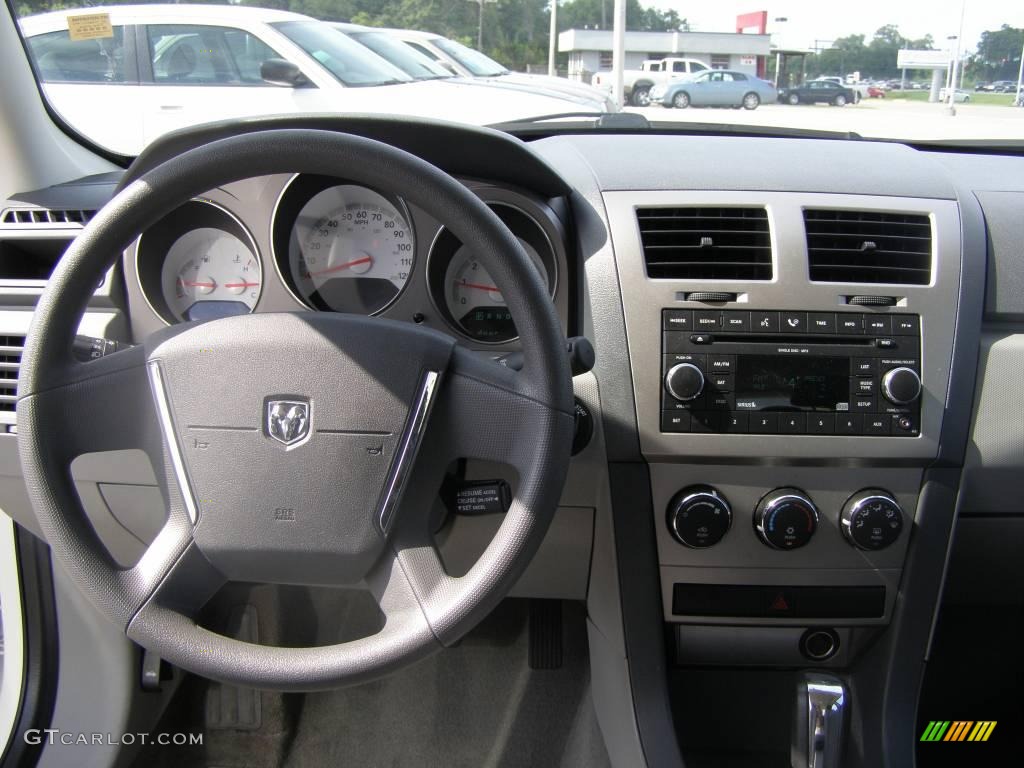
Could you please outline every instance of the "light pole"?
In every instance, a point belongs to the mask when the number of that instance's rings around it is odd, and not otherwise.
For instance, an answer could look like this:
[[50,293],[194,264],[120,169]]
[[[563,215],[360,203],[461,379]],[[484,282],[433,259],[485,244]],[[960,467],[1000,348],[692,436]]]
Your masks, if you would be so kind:
[[[774,85],[777,90],[779,86],[781,69],[782,58],[781,47],[777,45],[776,54],[776,65],[775,80]],[[788,22],[788,17],[776,17],[774,20],[775,23],[783,23]]]
[[966,4],[966,0],[962,0],[960,22],[958,33],[956,37],[956,52],[952,63],[951,84],[947,92],[948,100],[948,111],[951,116],[955,116],[956,112],[955,104],[955,100],[957,81],[957,72],[961,51],[961,43],[963,35],[963,27]]
[[557,0],[551,0],[550,25],[549,55],[548,62],[548,75],[553,77],[557,75],[556,60],[556,53],[557,47],[556,43],[557,37]]
[[482,49],[483,24],[484,4],[497,2],[497,0],[470,0],[470,2],[477,3],[479,7],[478,24],[478,28],[477,49]]
[[1024,85],[1024,46],[1022,46],[1021,57],[1019,68],[1015,104],[1017,106],[1024,106],[1024,101],[1022,101],[1022,85]]

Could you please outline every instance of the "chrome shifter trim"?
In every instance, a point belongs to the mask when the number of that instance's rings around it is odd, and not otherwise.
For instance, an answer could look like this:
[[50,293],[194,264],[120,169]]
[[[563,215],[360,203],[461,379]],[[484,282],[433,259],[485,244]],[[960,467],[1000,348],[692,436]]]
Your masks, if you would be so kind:
[[845,709],[847,695],[846,688],[842,681],[832,676],[815,673],[806,673],[800,684],[803,694],[798,692],[798,706],[794,737],[794,751],[791,757],[792,768],[839,768],[842,752]]

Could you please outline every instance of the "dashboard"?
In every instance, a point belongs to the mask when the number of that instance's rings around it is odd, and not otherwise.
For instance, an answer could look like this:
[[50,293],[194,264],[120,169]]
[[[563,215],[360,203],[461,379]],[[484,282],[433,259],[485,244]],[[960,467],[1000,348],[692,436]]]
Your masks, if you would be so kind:
[[[443,168],[479,196],[515,234],[546,284],[566,335],[585,335],[597,350],[594,369],[573,379],[578,405],[594,417],[589,445],[575,457],[548,537],[514,594],[586,600],[597,715],[611,750],[650,740],[664,727],[671,670],[825,670],[849,679],[864,744],[850,765],[882,765],[884,755],[904,756],[913,739],[887,723],[913,723],[913,705],[887,692],[919,690],[954,530],[1016,513],[1022,429],[1016,373],[1024,356],[1024,264],[1019,257],[1024,206],[1024,158],[932,151],[876,142],[689,135],[566,133],[525,140],[487,130],[370,119],[287,118],[200,129],[157,141],[122,178],[104,180],[105,196],[171,155],[229,132],[284,125],[352,131],[399,146]],[[97,290],[82,332],[136,343],[170,324],[251,312],[347,312],[417,323],[449,333],[468,347],[498,358],[517,351],[514,321],[481,265],[442,224],[391,191],[363,188],[344,179],[304,174],[251,178],[213,190],[173,211],[140,235]],[[124,463],[92,463],[77,477],[111,527],[143,540],[154,528],[138,514],[153,477]],[[0,237],[31,254],[32,211],[67,209],[70,189],[29,193],[3,204]],[[464,572],[498,526],[493,516],[465,517],[439,531],[451,572]],[[8,340],[22,337],[45,277],[0,279]],[[0,505],[32,524],[13,475],[0,476]],[[12,451],[16,420],[0,410],[2,450]],[[470,482],[493,478],[493,467],[468,467]]]
[[[133,327],[142,335],[161,324],[206,320],[244,313],[306,310],[390,317],[444,330],[476,348],[498,350],[515,348],[516,328],[500,292],[476,258],[453,234],[421,210],[396,195],[333,178],[310,174],[247,179],[212,191],[180,207],[146,230],[126,253],[124,263],[129,299],[139,310],[132,313]],[[570,271],[567,262],[565,224],[546,201],[521,190],[467,179],[466,185],[481,197],[515,235],[543,279],[567,331]]]

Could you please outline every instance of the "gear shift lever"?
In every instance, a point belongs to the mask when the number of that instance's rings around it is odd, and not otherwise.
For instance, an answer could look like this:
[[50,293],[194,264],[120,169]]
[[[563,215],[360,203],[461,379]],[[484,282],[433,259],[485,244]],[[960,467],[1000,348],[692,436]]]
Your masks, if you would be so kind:
[[848,695],[845,685],[836,677],[816,672],[806,672],[799,681],[797,688],[797,702],[792,739],[791,764],[793,768],[839,768],[844,730],[845,709]]

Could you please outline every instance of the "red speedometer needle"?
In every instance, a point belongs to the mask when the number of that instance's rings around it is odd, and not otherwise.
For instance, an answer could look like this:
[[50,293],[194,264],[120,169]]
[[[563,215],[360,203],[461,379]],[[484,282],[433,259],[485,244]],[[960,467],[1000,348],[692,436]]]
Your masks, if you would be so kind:
[[462,280],[455,283],[464,287],[476,289],[489,292],[500,292],[498,287],[472,283]]
[[362,264],[369,263],[373,260],[368,256],[351,261],[322,270],[308,273],[308,277],[314,277],[339,271]]

